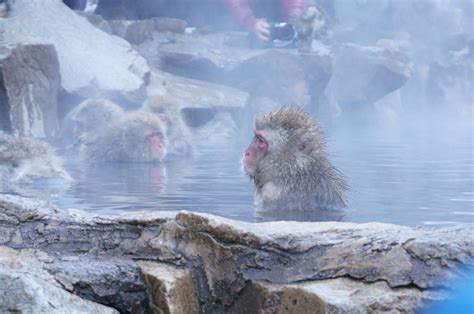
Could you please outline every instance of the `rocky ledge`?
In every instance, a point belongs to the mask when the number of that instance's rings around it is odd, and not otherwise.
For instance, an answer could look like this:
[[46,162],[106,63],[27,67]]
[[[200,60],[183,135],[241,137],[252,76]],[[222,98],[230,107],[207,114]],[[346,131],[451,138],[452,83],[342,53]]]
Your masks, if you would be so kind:
[[185,212],[134,212],[117,215],[100,215],[69,209],[60,209],[49,203],[10,195],[0,195],[0,311],[18,311],[39,310],[51,313],[64,312],[66,304],[69,312],[107,313],[115,311],[141,313],[211,313],[215,312],[306,313],[413,312],[435,300],[449,297],[449,283],[465,269],[461,264],[472,268],[474,251],[472,229],[467,227],[447,228],[413,228],[380,223],[290,222],[246,223],[208,215]]

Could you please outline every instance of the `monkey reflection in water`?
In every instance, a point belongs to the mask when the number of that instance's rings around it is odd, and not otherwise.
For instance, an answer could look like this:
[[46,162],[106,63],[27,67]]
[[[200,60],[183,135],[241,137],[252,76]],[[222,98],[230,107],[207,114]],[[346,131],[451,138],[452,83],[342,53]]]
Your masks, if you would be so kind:
[[101,130],[99,134],[94,141],[88,143],[84,151],[86,158],[97,161],[118,162],[139,162],[150,163],[163,161],[167,153],[166,144],[167,146],[166,126],[159,116],[149,112],[139,111],[124,114],[121,118],[117,119]]
[[[276,212],[285,213],[293,220],[299,220],[305,216],[303,212],[307,213],[314,212],[324,214],[339,212],[332,209],[340,209],[346,206],[345,193],[348,188],[340,172],[331,164],[325,151],[325,141],[318,125],[310,116],[300,108],[288,106],[256,118],[254,139],[242,157],[243,170],[251,179],[255,186],[255,197],[256,205],[270,216]],[[329,217],[321,217],[317,220],[340,220],[342,216],[331,216]],[[298,217],[297,212],[302,213],[302,217]]]

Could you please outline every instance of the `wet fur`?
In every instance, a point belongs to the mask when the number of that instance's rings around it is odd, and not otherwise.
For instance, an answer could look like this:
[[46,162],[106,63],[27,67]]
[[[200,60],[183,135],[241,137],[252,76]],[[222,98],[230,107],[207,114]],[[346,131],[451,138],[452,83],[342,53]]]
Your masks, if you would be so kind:
[[192,156],[195,152],[195,147],[191,141],[191,131],[184,121],[181,114],[181,107],[177,100],[170,96],[159,95],[148,98],[144,105],[144,110],[150,111],[154,113],[166,116],[169,121],[167,128],[167,135],[169,143],[168,150],[169,155],[181,157],[188,156],[186,157]]
[[[263,131],[269,136],[269,143],[268,152],[257,164],[256,171],[252,178],[256,189],[255,193],[256,201],[265,209],[309,210],[316,208],[320,209],[339,208],[346,206],[345,193],[348,188],[341,174],[330,162],[325,151],[325,140],[318,125],[308,114],[298,107],[283,107],[277,111],[271,112],[256,119],[256,129]],[[304,151],[300,150],[301,145],[307,145]]]
[[2,181],[12,183],[28,183],[38,178],[49,177],[61,177],[68,180],[72,179],[62,166],[61,160],[56,156],[52,147],[47,143],[39,139],[23,137],[16,137],[6,134],[0,132],[0,173],[2,177]]
[[138,111],[125,114],[122,118],[118,119],[103,129],[94,141],[86,145],[84,153],[86,158],[95,161],[120,162],[161,162],[150,154],[149,146],[146,141],[146,136],[151,133],[156,132],[163,134],[163,141],[165,145],[167,144],[166,129],[163,123],[158,116],[152,113],[143,111]]

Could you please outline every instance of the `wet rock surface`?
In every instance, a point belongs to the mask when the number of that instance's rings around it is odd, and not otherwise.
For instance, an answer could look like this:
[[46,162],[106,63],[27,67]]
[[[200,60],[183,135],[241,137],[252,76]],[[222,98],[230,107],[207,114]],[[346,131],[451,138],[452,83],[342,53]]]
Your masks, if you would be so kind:
[[57,53],[55,47],[49,44],[20,44],[5,46],[0,56],[0,100],[0,128],[21,136],[31,136],[43,138],[51,138],[56,135],[58,129],[57,106],[57,99],[61,82],[60,72]]
[[[28,250],[33,248],[43,257],[35,264],[47,278],[53,278],[67,290],[84,298],[116,308],[123,312],[149,308],[172,312],[173,308],[195,309],[197,303],[201,312],[240,312],[251,307],[270,313],[295,310],[302,312],[316,308],[322,311],[359,312],[367,310],[397,309],[401,311],[413,312],[430,300],[446,296],[433,290],[447,288],[451,279],[457,276],[459,265],[471,265],[474,252],[470,228],[413,228],[377,223],[360,224],[331,222],[311,223],[288,222],[244,223],[208,215],[200,215],[184,212],[129,213],[113,216],[94,215],[74,210],[61,210],[47,203],[9,195],[0,195],[0,244],[16,250]],[[185,286],[189,294],[194,294],[198,301],[181,302],[180,286]]]
[[46,254],[36,250],[14,250],[8,247],[0,246],[0,312],[43,313],[118,313],[118,311],[100,304],[89,301],[79,297],[72,293],[67,291],[59,284],[55,280],[43,267],[54,260]]

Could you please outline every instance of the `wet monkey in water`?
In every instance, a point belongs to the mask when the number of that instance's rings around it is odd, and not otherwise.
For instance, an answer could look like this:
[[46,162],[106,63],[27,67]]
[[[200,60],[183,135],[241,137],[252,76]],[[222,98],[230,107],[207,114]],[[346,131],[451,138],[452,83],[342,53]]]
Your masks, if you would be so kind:
[[148,98],[144,104],[143,109],[158,114],[166,124],[168,141],[169,142],[168,149],[168,154],[177,157],[188,157],[194,154],[195,150],[195,146],[193,145],[191,131],[184,121],[181,112],[181,107],[177,99],[168,95],[156,95]]
[[298,107],[287,106],[259,117],[256,119],[254,139],[242,157],[243,170],[251,179],[255,186],[255,197],[256,203],[265,210],[305,210],[341,208],[346,206],[345,197],[347,186],[340,172],[331,164],[325,151],[325,142],[319,127],[313,119],[308,114]]
[[15,137],[9,134],[4,133],[0,131],[0,188],[4,182],[15,183],[26,183],[38,178],[55,177],[60,177],[67,180],[71,180],[71,178],[62,165],[62,161],[55,153],[53,148],[46,142],[42,140],[30,137]]
[[69,142],[72,137],[73,145],[84,144],[94,141],[95,137],[100,133],[100,130],[120,117],[124,114],[124,110],[115,103],[105,99],[99,98],[95,98],[93,99],[88,99],[82,102],[69,112],[64,119],[63,126],[63,135]]
[[95,140],[87,144],[85,150],[85,157],[89,159],[97,161],[116,162],[142,162],[146,163],[161,162],[166,157],[168,140],[166,134],[166,128],[165,124],[159,116],[149,112],[141,111],[127,113],[122,117],[114,121],[100,131]]

